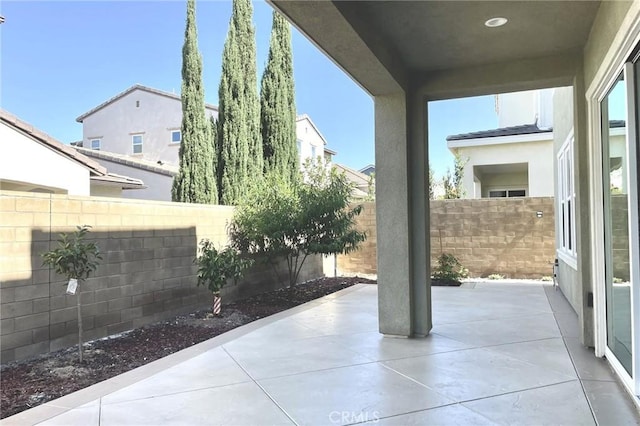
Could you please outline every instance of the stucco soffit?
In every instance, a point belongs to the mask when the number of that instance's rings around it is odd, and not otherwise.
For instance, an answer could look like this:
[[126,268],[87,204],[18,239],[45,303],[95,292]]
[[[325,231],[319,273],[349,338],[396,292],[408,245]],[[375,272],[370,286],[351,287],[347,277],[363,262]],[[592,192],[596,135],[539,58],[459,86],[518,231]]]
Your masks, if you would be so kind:
[[359,85],[372,96],[395,93],[406,89],[406,80],[401,60],[394,52],[357,14],[357,5],[348,5],[355,2],[309,1],[289,0],[266,0],[280,12],[304,35]]

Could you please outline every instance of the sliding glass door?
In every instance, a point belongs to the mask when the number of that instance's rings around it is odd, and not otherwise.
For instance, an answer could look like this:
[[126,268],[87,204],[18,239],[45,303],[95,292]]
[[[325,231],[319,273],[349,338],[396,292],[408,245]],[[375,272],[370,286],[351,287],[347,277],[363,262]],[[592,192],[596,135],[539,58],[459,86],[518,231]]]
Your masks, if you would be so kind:
[[601,104],[602,142],[604,245],[606,310],[607,326],[607,346],[629,375],[633,376],[633,355],[631,303],[631,287],[629,209],[629,167],[627,119],[627,87],[624,74],[620,74]]

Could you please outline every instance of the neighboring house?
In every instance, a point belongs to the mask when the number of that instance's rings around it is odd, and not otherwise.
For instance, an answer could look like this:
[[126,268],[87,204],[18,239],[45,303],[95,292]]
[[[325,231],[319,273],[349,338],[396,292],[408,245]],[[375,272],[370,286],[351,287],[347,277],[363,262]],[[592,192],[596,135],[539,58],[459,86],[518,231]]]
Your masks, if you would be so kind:
[[75,195],[121,197],[124,190],[145,188],[143,181],[126,176],[108,172],[104,166],[78,152],[74,148],[67,146],[9,113],[0,109],[0,189],[7,190]]
[[360,199],[369,198],[375,198],[375,181],[373,177],[367,175],[343,165],[334,163],[333,166],[339,173],[344,173],[349,182],[354,185],[354,189],[352,192],[352,197]]
[[296,126],[297,148],[301,167],[308,159],[315,160],[319,157],[327,164],[332,163],[332,157],[337,153],[327,148],[326,149],[327,141],[307,114],[303,114],[296,117]]
[[359,170],[359,172],[364,174],[368,176],[370,176],[373,174],[375,174],[375,165],[371,164],[368,165]]
[[466,163],[464,168],[463,187],[465,192],[463,198],[522,197],[542,197],[554,195],[553,172],[553,89],[520,92],[497,95],[496,100],[499,128],[490,130],[447,136],[447,144],[452,153],[458,153]]
[[148,161],[140,158],[107,152],[88,149],[89,148],[75,147],[79,152],[87,156],[106,167],[111,171],[123,174],[142,180],[146,184],[146,188],[137,191],[123,192],[122,198],[128,198],[163,201],[171,201],[171,189],[174,177],[178,171],[178,167],[174,165],[162,163],[161,161],[155,162]]
[[[71,144],[101,164],[112,169],[144,180],[147,186],[146,190],[125,195],[132,198],[170,201],[172,180],[179,165],[179,148],[181,141],[182,106],[180,95],[136,84],[78,117],[77,121],[83,124],[83,140]],[[327,141],[307,114],[297,116],[296,123],[297,146],[301,166],[309,159],[321,158],[328,165],[336,153],[326,147]],[[218,111],[216,106],[205,104],[208,117],[218,117]]]
[[[130,156],[153,162],[161,161],[166,164],[178,165],[181,136],[182,107],[180,95],[136,84],[80,116],[75,120],[83,124],[83,140],[75,145],[90,149],[103,151]],[[326,161],[330,162],[335,152],[326,148],[327,142],[307,114],[297,116],[296,131],[301,164],[308,158],[322,157]],[[207,116],[218,118],[218,109],[215,105],[205,104]]]
[[[80,146],[87,148],[132,156],[154,162],[158,161],[178,165],[178,155],[181,138],[182,105],[180,95],[136,84],[80,116],[75,120],[83,124],[83,139]],[[207,116],[217,117],[217,107],[206,103]]]

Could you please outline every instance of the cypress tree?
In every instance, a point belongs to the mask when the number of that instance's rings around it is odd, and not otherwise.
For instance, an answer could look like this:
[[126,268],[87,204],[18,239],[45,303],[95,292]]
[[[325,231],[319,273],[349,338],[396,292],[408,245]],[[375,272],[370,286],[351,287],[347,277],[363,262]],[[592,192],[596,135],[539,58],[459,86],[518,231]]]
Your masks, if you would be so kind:
[[219,87],[218,148],[221,154],[218,171],[219,193],[221,203],[231,205],[236,204],[241,200],[252,183],[263,176],[263,158],[261,137],[259,127],[259,103],[257,91],[255,32],[252,23],[252,10],[251,0],[234,0],[232,14],[223,52],[221,83]]
[[212,162],[213,176],[216,183],[216,203],[219,199],[219,194],[217,190],[219,189],[218,176],[218,171],[220,167],[220,159],[221,155],[219,147],[218,138],[218,120],[212,115],[210,118],[210,137],[213,160]]
[[262,135],[265,173],[275,173],[286,181],[293,181],[298,175],[298,168],[296,138],[296,113],[290,26],[283,16],[274,10],[268,58],[261,82],[260,104],[261,108],[261,131]]
[[181,142],[179,150],[179,170],[173,181],[172,190],[172,201],[199,203],[217,203],[217,187],[214,173],[213,160],[213,149],[209,121],[206,116],[202,78],[202,59],[198,48],[196,23],[195,0],[188,0],[185,36],[183,50],[181,100],[182,104]]

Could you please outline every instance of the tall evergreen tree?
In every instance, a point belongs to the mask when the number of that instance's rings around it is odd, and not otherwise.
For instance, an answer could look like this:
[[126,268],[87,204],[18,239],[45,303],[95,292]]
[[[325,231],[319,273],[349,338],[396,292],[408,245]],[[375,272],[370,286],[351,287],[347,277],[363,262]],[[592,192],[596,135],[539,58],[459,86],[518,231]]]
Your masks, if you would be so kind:
[[251,0],[233,0],[233,11],[223,53],[221,82],[219,87],[218,148],[221,154],[218,172],[220,199],[223,204],[236,204],[241,200],[252,182],[263,177],[263,162],[262,145],[259,124],[259,102],[257,92],[255,33],[252,22],[252,7]]
[[202,80],[202,59],[198,48],[196,22],[195,0],[188,0],[185,37],[183,48],[182,77],[182,86],[181,90],[182,108],[181,141],[179,152],[179,170],[173,181],[172,190],[172,201],[199,203],[218,203],[217,186],[214,171],[214,153],[211,138],[210,124],[205,112],[204,90]]
[[298,167],[296,137],[296,113],[290,26],[284,17],[274,10],[269,52],[267,63],[262,77],[260,98],[261,128],[265,169],[265,173],[275,173],[286,181],[291,181],[298,176]]
[[[213,174],[217,189],[219,190],[218,177],[218,171],[220,168],[220,161],[221,155],[219,143],[218,138],[218,120],[214,116],[210,116],[210,136],[211,146],[213,157]],[[216,192],[216,200],[219,200],[219,194],[220,193]]]

